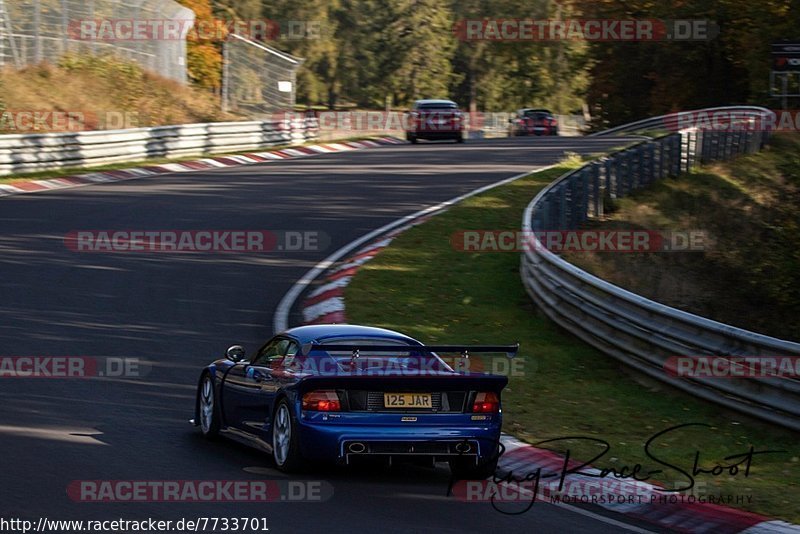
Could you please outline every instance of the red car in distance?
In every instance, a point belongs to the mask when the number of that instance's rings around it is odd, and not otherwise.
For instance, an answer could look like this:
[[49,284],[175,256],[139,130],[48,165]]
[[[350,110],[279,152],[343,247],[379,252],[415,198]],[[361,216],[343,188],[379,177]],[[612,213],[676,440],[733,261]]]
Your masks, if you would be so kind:
[[509,131],[509,137],[516,136],[537,135],[549,135],[553,136],[558,135],[558,121],[551,111],[544,109],[525,108],[517,111],[515,117],[509,120],[510,124]]
[[450,139],[462,144],[465,139],[465,132],[464,115],[459,109],[455,102],[448,100],[423,99],[415,102],[412,109],[407,115],[406,137],[409,142],[416,144],[419,139],[432,140]]

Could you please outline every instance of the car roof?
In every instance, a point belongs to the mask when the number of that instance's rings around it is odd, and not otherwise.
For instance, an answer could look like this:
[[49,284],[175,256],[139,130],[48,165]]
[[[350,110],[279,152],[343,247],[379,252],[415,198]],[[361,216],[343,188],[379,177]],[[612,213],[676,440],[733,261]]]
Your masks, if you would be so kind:
[[336,338],[356,338],[396,340],[405,342],[411,345],[421,345],[420,342],[404,334],[391,330],[375,327],[358,325],[342,324],[326,324],[322,325],[312,325],[297,327],[287,330],[283,334],[296,338],[301,344],[329,340]]
[[543,108],[523,108],[518,111],[520,112],[529,112],[527,111],[536,112],[541,112],[553,114],[550,110]]
[[442,99],[423,99],[415,101],[415,105],[422,104],[437,104],[458,105],[454,101]]

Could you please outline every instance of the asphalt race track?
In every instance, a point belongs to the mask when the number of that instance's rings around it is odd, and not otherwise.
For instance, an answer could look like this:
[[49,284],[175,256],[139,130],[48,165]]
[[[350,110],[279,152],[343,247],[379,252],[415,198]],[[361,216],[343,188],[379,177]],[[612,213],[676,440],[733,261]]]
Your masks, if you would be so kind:
[[[444,468],[331,469],[295,479],[328,481],[334,496],[326,502],[223,503],[76,503],[67,496],[67,486],[74,480],[285,480],[264,454],[229,441],[206,442],[190,424],[199,369],[237,341],[252,351],[270,335],[274,309],[295,280],[337,248],[397,218],[496,181],[558,161],[565,151],[596,152],[622,144],[619,139],[585,138],[520,138],[439,144],[402,145],[205,172],[172,175],[0,199],[0,356],[69,356],[137,358],[145,362],[146,376],[121,378],[2,378],[0,392],[2,415],[0,422],[0,516],[33,519],[178,519],[204,517],[264,517],[270,532],[617,532],[625,518],[586,514],[540,502],[521,516],[501,515],[488,504],[463,503],[445,496],[449,472]],[[64,236],[74,230],[171,230],[219,229],[321,231],[331,237],[328,249],[308,252],[232,253],[76,253],[65,247]]]

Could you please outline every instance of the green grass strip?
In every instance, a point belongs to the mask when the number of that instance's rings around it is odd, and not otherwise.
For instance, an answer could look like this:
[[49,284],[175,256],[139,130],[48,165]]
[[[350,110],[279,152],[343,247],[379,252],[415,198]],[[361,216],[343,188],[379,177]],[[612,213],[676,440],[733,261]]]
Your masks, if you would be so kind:
[[[501,343],[519,341],[521,369],[512,377],[504,395],[504,431],[530,442],[565,436],[585,436],[607,440],[611,449],[593,464],[618,470],[642,463],[641,473],[661,469],[649,479],[672,488],[685,486],[689,479],[676,470],[657,464],[644,453],[644,444],[653,434],[682,423],[705,423],[710,427],[693,427],[673,432],[658,440],[651,449],[660,458],[691,473],[696,451],[700,453],[700,468],[737,463],[724,457],[748,452],[751,445],[757,450],[784,450],[788,453],[754,456],[748,477],[744,475],[744,464],[734,476],[729,469],[719,476],[697,474],[693,493],[699,497],[742,496],[744,501],[729,505],[800,523],[800,465],[797,434],[745,417],[626,371],[619,363],[566,333],[538,311],[519,281],[519,253],[461,253],[450,244],[452,235],[463,230],[519,230],[524,208],[542,187],[569,169],[565,166],[532,175],[469,199],[429,221],[402,234],[374,259],[363,266],[345,292],[349,322],[395,328],[428,343]],[[562,451],[569,447],[573,458],[590,460],[603,451],[583,439],[561,444]],[[484,369],[503,369],[505,364],[484,358]]]

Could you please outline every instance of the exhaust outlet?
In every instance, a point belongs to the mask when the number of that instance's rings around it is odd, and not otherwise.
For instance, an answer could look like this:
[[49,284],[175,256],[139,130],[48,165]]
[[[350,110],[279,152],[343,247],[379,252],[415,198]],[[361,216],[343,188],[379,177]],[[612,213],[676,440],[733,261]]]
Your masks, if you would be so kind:
[[466,442],[460,442],[456,444],[454,448],[455,448],[456,452],[463,454],[468,453],[472,450],[472,448],[470,444]]
[[358,454],[362,453],[366,451],[366,445],[360,442],[353,442],[348,445],[348,452],[356,454]]

